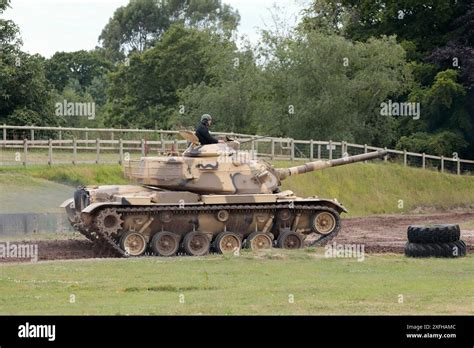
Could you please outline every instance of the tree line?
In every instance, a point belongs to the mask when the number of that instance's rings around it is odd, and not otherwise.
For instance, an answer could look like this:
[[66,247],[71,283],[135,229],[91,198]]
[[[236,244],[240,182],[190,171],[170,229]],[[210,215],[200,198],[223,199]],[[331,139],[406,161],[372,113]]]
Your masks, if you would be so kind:
[[[470,158],[474,152],[474,59],[474,5],[471,1],[449,0],[372,1],[368,0],[315,0],[303,11],[300,22],[289,30],[280,30],[284,23],[262,30],[258,45],[237,39],[237,30],[240,20],[239,12],[219,0],[133,0],[114,12],[100,34],[97,47],[91,51],[59,52],[48,58],[23,52],[19,29],[11,20],[0,19],[0,123],[18,125],[156,128],[169,129],[194,126],[204,112],[215,118],[215,130],[319,140],[340,140],[449,156],[455,152]],[[75,103],[95,103],[95,118],[58,115],[56,105],[65,101]],[[4,0],[0,6],[1,15],[12,4]]]

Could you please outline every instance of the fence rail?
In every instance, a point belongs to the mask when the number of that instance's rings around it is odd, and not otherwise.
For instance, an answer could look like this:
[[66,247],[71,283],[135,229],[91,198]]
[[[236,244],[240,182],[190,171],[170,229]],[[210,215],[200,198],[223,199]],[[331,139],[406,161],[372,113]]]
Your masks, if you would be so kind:
[[[0,165],[62,164],[69,163],[75,164],[86,163],[121,163],[126,160],[143,156],[174,153],[178,153],[186,148],[187,142],[178,138],[178,131],[139,129],[82,128],[60,127],[15,126],[0,125],[2,137],[0,141]],[[248,150],[256,153],[261,157],[273,160],[303,160],[330,159],[342,157],[346,154],[353,155],[383,149],[373,146],[334,141],[298,140],[287,138],[263,137],[238,133],[214,132],[218,136],[230,136],[242,142],[242,150]],[[434,169],[443,172],[472,175],[474,171],[474,160],[468,160],[455,157],[446,157],[384,148],[390,155],[390,161],[399,162],[406,166],[416,166],[425,169]]]

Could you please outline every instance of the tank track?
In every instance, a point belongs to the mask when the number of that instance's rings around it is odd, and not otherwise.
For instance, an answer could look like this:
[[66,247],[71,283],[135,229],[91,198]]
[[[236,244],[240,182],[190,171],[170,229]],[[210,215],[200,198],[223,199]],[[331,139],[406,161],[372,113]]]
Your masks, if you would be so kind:
[[[309,246],[317,246],[324,245],[335,237],[336,237],[341,227],[341,220],[338,212],[334,209],[323,205],[275,204],[257,204],[253,205],[223,205],[201,206],[194,206],[179,208],[175,206],[143,206],[139,207],[127,206],[105,206],[100,209],[113,208],[119,213],[130,215],[133,214],[141,214],[156,215],[165,211],[171,211],[181,213],[196,213],[210,211],[229,210],[241,212],[248,212],[267,211],[275,212],[281,209],[288,209],[296,213],[300,211],[305,211],[309,210],[318,211],[326,211],[332,213],[336,219],[336,226],[333,231],[329,234],[322,236],[318,239],[310,243]],[[73,226],[92,241],[102,243],[116,253],[118,256],[125,257],[129,256],[111,236],[104,232],[97,229],[87,228],[81,221]]]

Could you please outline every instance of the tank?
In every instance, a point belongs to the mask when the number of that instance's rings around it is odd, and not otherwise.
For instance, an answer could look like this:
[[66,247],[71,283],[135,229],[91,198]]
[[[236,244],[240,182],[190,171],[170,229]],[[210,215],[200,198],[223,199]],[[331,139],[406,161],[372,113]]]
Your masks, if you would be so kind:
[[155,157],[148,157],[124,162],[124,174],[134,185],[114,185],[79,187],[73,197],[62,204],[74,228],[95,243],[103,243],[122,256],[158,255],[167,257],[182,253],[194,256],[201,256],[213,251],[220,253],[239,253],[242,247],[257,250],[275,248],[296,249],[308,246],[323,245],[336,236],[341,228],[341,214],[348,210],[335,199],[327,199],[316,197],[298,197],[291,191],[280,189],[282,181],[292,176],[336,166],[379,158],[388,155],[385,150],[331,160],[320,160],[288,168],[275,168],[269,163],[239,149],[239,142],[232,140],[217,144],[201,146],[192,132],[180,132],[190,144],[183,154]]

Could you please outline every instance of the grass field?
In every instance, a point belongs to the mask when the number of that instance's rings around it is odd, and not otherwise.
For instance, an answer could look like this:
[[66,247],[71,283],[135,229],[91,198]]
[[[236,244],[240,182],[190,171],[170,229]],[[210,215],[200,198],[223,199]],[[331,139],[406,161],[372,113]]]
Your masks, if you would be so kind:
[[201,258],[181,257],[166,259],[161,258],[119,259],[49,262],[34,264],[4,264],[0,266],[0,315],[18,314],[131,314],[226,314],[230,315],[279,314],[299,315],[308,314],[474,314],[474,256],[457,259],[412,259],[399,255],[368,255],[362,263],[355,259],[324,258],[324,249],[310,249],[296,252],[277,250],[258,255],[248,252],[236,257],[213,255]]

